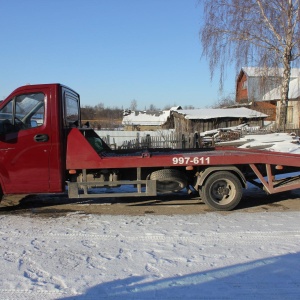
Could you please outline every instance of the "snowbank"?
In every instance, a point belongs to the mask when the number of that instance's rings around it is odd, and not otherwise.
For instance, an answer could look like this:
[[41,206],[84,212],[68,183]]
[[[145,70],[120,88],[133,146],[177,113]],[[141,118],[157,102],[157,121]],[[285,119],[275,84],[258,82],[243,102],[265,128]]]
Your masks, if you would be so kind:
[[284,152],[300,154],[299,138],[293,134],[283,133],[271,133],[273,134],[253,135],[248,135],[240,139],[240,141],[246,141],[240,148],[259,148],[271,151]]

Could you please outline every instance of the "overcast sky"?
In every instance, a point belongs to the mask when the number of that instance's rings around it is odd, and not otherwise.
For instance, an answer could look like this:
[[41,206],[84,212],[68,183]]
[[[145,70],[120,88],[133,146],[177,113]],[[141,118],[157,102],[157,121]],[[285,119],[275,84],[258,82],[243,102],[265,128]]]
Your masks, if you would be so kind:
[[[81,96],[82,105],[95,105],[102,102],[107,107],[129,107],[132,100],[136,99],[139,109],[147,108],[151,103],[160,108],[169,105],[192,105],[198,108],[207,107],[215,103],[219,96],[218,87],[218,76],[211,83],[207,60],[201,58],[201,44],[199,38],[199,31],[201,24],[201,8],[196,0],[8,0],[0,0],[1,55],[0,60],[0,100],[8,96],[12,90],[21,85],[27,84],[60,82],[76,90]],[[236,73],[234,69],[228,71],[224,94],[234,92]]]

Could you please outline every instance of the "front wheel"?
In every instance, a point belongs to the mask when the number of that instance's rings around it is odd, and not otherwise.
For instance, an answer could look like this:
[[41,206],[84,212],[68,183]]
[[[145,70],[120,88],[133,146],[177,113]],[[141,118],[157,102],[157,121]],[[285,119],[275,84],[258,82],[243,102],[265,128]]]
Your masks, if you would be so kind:
[[217,210],[221,210],[226,211],[231,210],[236,207],[239,203],[241,199],[242,195],[242,186],[240,181],[237,176],[227,171],[220,171],[213,173],[208,177],[206,181],[202,187],[201,194],[201,198],[209,207]]

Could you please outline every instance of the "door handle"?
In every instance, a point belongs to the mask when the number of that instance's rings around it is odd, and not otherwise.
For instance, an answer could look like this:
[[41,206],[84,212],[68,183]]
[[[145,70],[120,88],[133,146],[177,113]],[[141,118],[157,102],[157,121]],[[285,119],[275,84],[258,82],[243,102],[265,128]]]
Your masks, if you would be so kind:
[[38,134],[34,136],[34,141],[39,142],[47,142],[49,140],[49,136],[46,134]]

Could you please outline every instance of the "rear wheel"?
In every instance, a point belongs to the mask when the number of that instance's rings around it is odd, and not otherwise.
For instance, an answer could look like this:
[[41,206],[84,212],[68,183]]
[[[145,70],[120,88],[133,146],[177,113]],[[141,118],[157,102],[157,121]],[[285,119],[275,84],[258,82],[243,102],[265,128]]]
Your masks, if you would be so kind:
[[186,187],[187,183],[187,180],[185,175],[178,170],[174,169],[163,169],[151,173],[150,176],[150,180],[156,180],[157,182],[157,191],[162,193],[175,192],[180,190]]
[[214,209],[221,210],[231,210],[236,207],[239,203],[241,199],[242,195],[242,186],[240,181],[237,176],[227,171],[220,171],[211,174],[207,179],[202,188],[200,195],[202,200],[210,207]]

